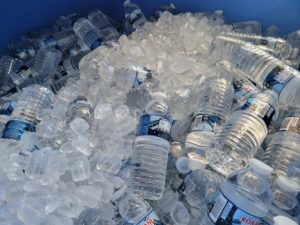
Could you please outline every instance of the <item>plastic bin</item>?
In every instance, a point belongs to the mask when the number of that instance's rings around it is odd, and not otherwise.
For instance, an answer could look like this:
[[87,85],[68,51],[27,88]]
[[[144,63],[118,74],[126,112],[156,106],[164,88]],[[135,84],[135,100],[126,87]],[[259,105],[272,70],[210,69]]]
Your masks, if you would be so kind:
[[[123,15],[123,0],[42,0],[2,0],[0,10],[0,26],[1,30],[0,41],[0,54],[5,53],[7,41],[14,37],[16,34],[21,33],[50,25],[61,15],[65,15],[69,13],[76,12],[85,15],[91,10],[98,8],[107,14],[120,21]],[[151,15],[156,10],[163,4],[173,2],[177,8],[176,13],[191,11],[211,11],[219,9],[223,10],[228,22],[242,21],[255,19],[260,21],[265,28],[273,24],[279,27],[283,35],[300,28],[300,0],[151,0],[132,0],[136,3],[139,4],[147,16]]]

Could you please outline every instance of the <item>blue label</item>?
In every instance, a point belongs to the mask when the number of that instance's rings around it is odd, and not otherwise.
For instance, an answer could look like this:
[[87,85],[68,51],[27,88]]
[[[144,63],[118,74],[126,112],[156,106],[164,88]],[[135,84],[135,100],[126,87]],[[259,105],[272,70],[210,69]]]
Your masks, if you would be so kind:
[[2,138],[17,140],[20,140],[22,136],[25,131],[34,132],[36,131],[36,128],[34,124],[28,122],[13,120],[12,120],[7,123],[5,128],[2,134]]
[[151,208],[144,217],[137,223],[126,223],[126,225],[163,225],[160,221],[156,214],[155,213]]
[[234,89],[234,96],[233,103],[234,105],[243,102],[245,99],[246,101],[247,96],[253,95],[257,93],[257,90],[255,86],[246,78],[242,79],[235,80],[232,82]]
[[50,37],[46,37],[43,39],[42,40],[45,44],[47,47],[56,47],[58,46],[57,41],[53,36],[48,36]]
[[103,40],[102,39],[98,39],[96,40],[92,43],[90,47],[92,51],[93,50],[96,49],[98,47],[102,44]]
[[213,131],[215,124],[216,124],[220,123],[221,119],[220,117],[212,115],[198,114],[197,113],[194,117],[191,125],[190,132],[195,131],[206,131],[213,132]]
[[[212,204],[209,208],[208,215],[212,222],[216,225],[262,225],[262,218],[252,215],[242,210],[235,205],[226,198],[224,194],[220,191],[216,196],[213,203]],[[251,207],[253,206],[248,206]]]
[[296,70],[293,69],[289,67],[277,66],[279,67],[274,68],[266,78],[264,82],[264,87],[273,90],[279,95],[284,88],[295,76],[294,74]]
[[166,119],[167,118],[158,115],[154,115],[146,114],[140,117],[138,126],[136,136],[147,135],[151,135],[163,138],[167,140],[171,139],[170,138],[170,134],[171,124],[170,120]]

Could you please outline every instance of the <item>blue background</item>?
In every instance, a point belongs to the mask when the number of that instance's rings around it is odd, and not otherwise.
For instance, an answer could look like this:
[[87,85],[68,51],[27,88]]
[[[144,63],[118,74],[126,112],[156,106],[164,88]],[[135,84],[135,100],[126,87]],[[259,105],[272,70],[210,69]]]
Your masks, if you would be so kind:
[[[17,34],[33,30],[37,28],[49,26],[61,15],[66,15],[75,12],[85,15],[90,11],[97,8],[116,19],[121,21],[123,14],[122,0],[1,0],[0,15],[0,54],[5,52],[7,42]],[[190,11],[213,11],[219,9],[223,10],[228,22],[235,22],[255,19],[260,21],[264,28],[274,24],[280,28],[283,35],[300,28],[300,0],[172,0],[134,0],[135,3],[139,4],[148,17],[159,8],[162,4],[173,2],[177,8],[176,13]]]

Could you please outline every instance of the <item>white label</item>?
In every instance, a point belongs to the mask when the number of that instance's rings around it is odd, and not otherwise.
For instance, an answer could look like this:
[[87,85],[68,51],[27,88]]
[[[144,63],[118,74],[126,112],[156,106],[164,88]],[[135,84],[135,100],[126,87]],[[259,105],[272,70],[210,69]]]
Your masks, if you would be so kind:
[[216,198],[215,204],[211,211],[209,215],[213,222],[216,223],[216,222],[220,216],[223,210],[226,205],[227,201],[228,202],[226,198],[225,198],[220,192]]

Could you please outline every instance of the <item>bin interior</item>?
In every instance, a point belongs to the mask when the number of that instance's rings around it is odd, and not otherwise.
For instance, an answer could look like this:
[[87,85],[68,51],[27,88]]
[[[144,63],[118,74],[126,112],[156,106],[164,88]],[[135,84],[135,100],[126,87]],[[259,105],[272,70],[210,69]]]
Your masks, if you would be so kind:
[[[122,20],[123,14],[123,0],[49,0],[43,1],[39,0],[1,0],[0,15],[1,15],[0,26],[1,30],[0,41],[0,54],[6,53],[6,43],[17,34],[33,30],[42,27],[50,26],[60,15],[66,15],[75,12],[82,14],[84,16],[90,11],[94,9],[100,9],[105,13],[120,21]],[[153,13],[163,4],[172,2],[177,6],[176,13],[189,11],[193,12],[200,11],[212,11],[220,9],[223,10],[228,23],[233,22],[251,20],[255,19],[260,21],[265,28],[273,24],[279,27],[283,35],[300,28],[300,0],[207,0],[142,0],[132,0],[139,5],[148,17]]]

